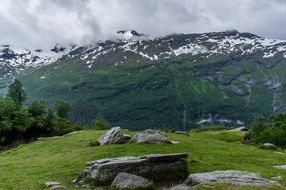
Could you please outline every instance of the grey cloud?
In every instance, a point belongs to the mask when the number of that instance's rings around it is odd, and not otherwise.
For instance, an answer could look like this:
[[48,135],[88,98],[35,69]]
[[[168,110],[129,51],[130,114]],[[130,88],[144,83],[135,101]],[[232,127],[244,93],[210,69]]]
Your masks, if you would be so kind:
[[50,47],[57,43],[73,43],[80,44],[93,43],[98,40],[108,39],[113,37],[117,30],[128,29],[134,29],[150,35],[163,35],[171,33],[192,33],[216,31],[235,29],[241,31],[254,33],[268,37],[275,38],[286,39],[286,30],[284,26],[286,14],[286,0],[238,0],[236,1],[224,0],[118,0],[0,0],[0,44],[13,44],[20,47],[31,47],[35,48],[44,47]]

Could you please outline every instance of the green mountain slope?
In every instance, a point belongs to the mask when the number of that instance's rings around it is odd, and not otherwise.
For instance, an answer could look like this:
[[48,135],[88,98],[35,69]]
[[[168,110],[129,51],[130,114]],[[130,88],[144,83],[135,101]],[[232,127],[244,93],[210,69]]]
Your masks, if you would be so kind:
[[153,40],[125,41],[114,42],[108,41],[91,48],[85,47],[78,48],[57,62],[21,76],[25,88],[31,99],[46,99],[51,106],[56,100],[63,99],[70,101],[72,105],[71,118],[76,121],[90,122],[95,116],[97,112],[102,112],[113,125],[119,125],[125,128],[135,129],[154,128],[172,128],[182,130],[188,129],[201,124],[215,123],[231,125],[237,125],[248,124],[257,113],[266,115],[276,112],[286,111],[286,94],[284,86],[286,81],[286,71],[284,50],[285,42],[274,41],[267,45],[265,39],[254,35],[234,31],[230,33],[218,33],[186,35],[175,35]]
[[[147,145],[139,144],[111,145],[96,147],[89,147],[88,145],[91,140],[97,139],[102,132],[88,130],[81,133],[65,136],[62,138],[50,138],[23,145],[5,152],[0,153],[0,167],[1,171],[0,180],[0,190],[7,190],[21,189],[30,190],[37,190],[44,189],[44,182],[52,180],[59,181],[70,189],[77,189],[69,183],[84,167],[86,162],[97,159],[124,156],[136,156],[154,153],[163,153],[186,152],[189,154],[188,161],[189,172],[192,173],[218,170],[233,169],[255,172],[260,174],[268,178],[275,176],[282,176],[284,180],[286,176],[286,171],[273,168],[274,165],[286,163],[285,151],[278,152],[267,150],[262,150],[256,147],[241,144],[241,133],[219,132],[213,132],[191,133],[190,136],[177,134],[167,134],[172,139],[180,141],[179,145]],[[216,189],[224,189],[227,187],[235,190],[242,189],[257,189],[252,187],[234,187],[218,185]],[[198,188],[201,189],[210,189],[208,188]],[[282,185],[281,189],[285,188]]]

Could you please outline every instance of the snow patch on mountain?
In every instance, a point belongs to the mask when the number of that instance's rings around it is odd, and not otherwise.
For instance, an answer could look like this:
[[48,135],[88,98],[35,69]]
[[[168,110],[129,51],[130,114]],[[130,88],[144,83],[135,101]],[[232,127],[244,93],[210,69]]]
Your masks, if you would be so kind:
[[182,54],[189,54],[196,55],[206,53],[208,52],[208,49],[206,47],[198,45],[199,44],[190,44],[183,46],[178,48],[178,49],[173,50],[173,53],[177,56],[181,55]]
[[[45,65],[47,65],[56,61],[62,57],[64,55],[71,51],[73,48],[72,46],[59,48],[58,46],[50,50],[32,50],[15,48],[7,45],[4,45],[0,46],[0,62],[2,65],[6,64],[7,66],[16,67],[37,67]],[[56,51],[55,49],[60,49]]]

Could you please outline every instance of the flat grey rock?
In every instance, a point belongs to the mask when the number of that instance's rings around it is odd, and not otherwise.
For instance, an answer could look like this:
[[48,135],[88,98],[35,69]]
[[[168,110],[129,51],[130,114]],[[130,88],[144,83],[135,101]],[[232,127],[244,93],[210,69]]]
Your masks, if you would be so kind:
[[135,189],[140,187],[145,186],[149,184],[149,181],[146,179],[142,177],[128,173],[126,173],[122,172],[117,175],[113,181],[112,186],[113,187],[120,190],[129,190]]
[[175,173],[183,174],[180,176],[172,176],[172,178],[177,178],[181,180],[186,179],[188,174],[187,163],[186,159],[188,155],[185,153],[179,153],[175,154],[156,154],[148,155],[137,157],[123,157],[97,160],[88,162],[86,167],[81,173],[73,182],[80,185],[87,184],[88,181],[93,181],[98,184],[110,185],[116,176],[120,173],[129,173],[143,177],[149,179],[151,176],[156,177],[155,173],[166,174],[164,175],[159,175],[161,180],[163,180],[169,176]]
[[202,184],[225,183],[227,183],[239,185],[248,185],[263,186],[274,185],[278,185],[278,182],[263,178],[259,175],[254,173],[240,171],[234,170],[227,170],[225,171],[218,171],[201,173],[197,173],[189,175],[188,179],[185,182],[185,184],[193,186],[195,185]]

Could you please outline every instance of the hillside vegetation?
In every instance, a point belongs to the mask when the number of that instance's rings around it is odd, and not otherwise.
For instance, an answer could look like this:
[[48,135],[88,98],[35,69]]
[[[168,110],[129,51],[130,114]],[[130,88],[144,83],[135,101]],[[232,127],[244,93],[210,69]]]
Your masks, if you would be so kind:
[[19,77],[23,83],[30,99],[45,99],[50,106],[61,98],[71,102],[72,107],[71,118],[75,120],[90,123],[99,111],[113,124],[136,130],[151,128],[171,128],[182,130],[196,127],[198,122],[206,121],[217,124],[238,125],[244,122],[248,124],[257,114],[268,115],[274,112],[282,112],[286,110],[285,81],[285,68],[286,42],[277,40],[270,40],[251,34],[232,31],[228,32],[201,34],[180,34],[167,36],[162,38],[128,41],[108,41],[99,43],[94,46],[79,47],[56,62],[36,70],[29,70]]
[[[84,167],[86,162],[97,159],[124,156],[138,156],[153,153],[163,153],[188,152],[188,165],[190,173],[219,170],[234,169],[259,173],[264,177],[282,176],[286,180],[286,171],[273,168],[273,166],[286,163],[285,150],[276,151],[259,149],[258,147],[241,144],[241,133],[237,133],[225,131],[194,132],[189,135],[168,133],[168,136],[172,139],[180,141],[179,145],[153,145],[135,144],[113,145],[101,146],[93,147],[89,146],[90,141],[97,139],[105,131],[87,130],[79,133],[66,135],[61,138],[47,138],[28,144],[22,145],[16,148],[0,153],[0,168],[1,172],[0,179],[0,190],[14,190],[18,189],[33,190],[39,190],[44,189],[44,182],[52,180],[60,181],[71,190],[76,189],[69,183]],[[225,185],[218,185],[214,188],[202,186],[196,189],[231,189],[235,190],[246,189],[261,189],[263,188],[241,187]],[[285,189],[283,185],[282,187],[268,189]]]

